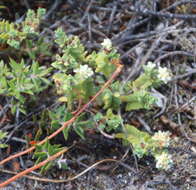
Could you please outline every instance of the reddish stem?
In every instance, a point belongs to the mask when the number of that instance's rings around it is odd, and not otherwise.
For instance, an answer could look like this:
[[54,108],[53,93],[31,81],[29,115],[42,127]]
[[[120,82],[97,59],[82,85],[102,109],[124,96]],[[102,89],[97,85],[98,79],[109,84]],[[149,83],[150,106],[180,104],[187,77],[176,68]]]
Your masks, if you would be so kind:
[[64,153],[67,152],[68,149],[66,148],[61,151],[51,156],[47,159],[34,166],[23,171],[10,178],[4,182],[0,184],[0,188],[4,187],[12,182],[17,180],[19,178],[37,169],[38,169],[46,164],[50,161],[52,161]]

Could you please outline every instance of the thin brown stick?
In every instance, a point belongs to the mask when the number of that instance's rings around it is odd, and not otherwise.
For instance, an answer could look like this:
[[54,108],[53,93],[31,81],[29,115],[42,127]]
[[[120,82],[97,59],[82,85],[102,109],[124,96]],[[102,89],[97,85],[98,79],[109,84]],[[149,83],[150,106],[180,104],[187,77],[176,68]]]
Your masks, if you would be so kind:
[[100,164],[104,162],[119,162],[117,160],[113,159],[105,159],[100,161],[99,161],[95,163],[83,171],[77,175],[73,177],[66,180],[65,182],[73,181],[74,180],[83,175],[90,170]]
[[[67,179],[56,179],[40,178],[35,176],[25,175],[23,177],[33,180],[45,182],[58,183],[64,183],[75,180],[75,179],[80,177],[86,173],[90,170],[94,168],[98,165],[104,162],[118,162],[117,160],[113,159],[105,159],[100,161],[99,161],[95,163],[86,169],[75,176],[72,177]],[[0,169],[0,171],[5,173],[12,174],[17,174],[17,172],[10,171],[8,170]]]
[[74,115],[80,110],[82,103],[82,99],[79,99],[79,101],[78,106],[76,110],[72,112],[70,112]]
[[[103,86],[93,97],[90,101],[86,104],[76,113],[74,117],[73,117],[69,120],[65,122],[64,123],[61,128],[60,128],[52,134],[43,140],[36,144],[39,145],[40,145],[46,142],[48,140],[46,139],[51,139],[61,132],[69,125],[74,122],[81,113],[87,108],[88,108],[91,103],[103,92],[105,88],[107,88],[110,84],[118,75],[121,71],[123,67],[123,65],[118,64],[118,66],[114,73],[112,75],[109,79]],[[32,147],[27,149],[21,152],[20,152],[8,157],[0,162],[0,165],[2,165],[11,160],[18,157],[28,153],[34,150],[35,148],[35,146]]]
[[63,150],[51,156],[47,159],[34,166],[23,171],[10,178],[4,182],[0,184],[0,188],[4,187],[11,183],[11,182],[15,181],[19,178],[37,169],[38,169],[43,166],[47,163],[54,160],[55,159],[61,155],[68,151],[68,148],[64,148]]

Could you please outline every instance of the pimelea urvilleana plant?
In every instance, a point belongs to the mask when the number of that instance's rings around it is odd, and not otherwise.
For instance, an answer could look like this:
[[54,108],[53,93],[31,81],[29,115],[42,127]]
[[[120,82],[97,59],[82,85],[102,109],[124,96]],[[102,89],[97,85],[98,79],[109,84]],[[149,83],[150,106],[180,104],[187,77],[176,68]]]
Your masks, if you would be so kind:
[[[71,119],[84,104],[88,103],[95,94],[99,91],[115,70],[120,61],[120,56],[115,47],[113,47],[110,39],[105,39],[101,44],[101,49],[98,51],[88,52],[77,36],[67,36],[65,32],[62,28],[57,28],[54,32],[54,40],[49,42],[47,36],[39,36],[40,32],[39,27],[41,20],[45,13],[45,9],[39,9],[36,13],[32,10],[28,11],[26,19],[22,22],[18,24],[14,24],[3,21],[0,22],[0,43],[15,49],[20,52],[18,56],[21,61],[17,62],[11,58],[6,65],[2,59],[0,65],[1,69],[0,74],[1,79],[0,84],[1,88],[0,95],[10,97],[12,97],[13,109],[13,114],[19,107],[21,112],[25,112],[24,106],[26,102],[26,95],[36,99],[36,95],[48,87],[52,82],[58,96],[58,100],[62,104],[54,110],[49,111],[50,127],[46,130],[51,133],[60,128],[63,123]],[[121,91],[122,84],[120,79],[113,82],[109,88],[104,89],[103,93],[81,114],[77,118],[73,124],[68,126],[62,131],[65,139],[69,139],[69,134],[72,129],[82,138],[85,140],[85,131],[92,130],[105,134],[114,138],[121,138],[126,145],[132,145],[134,153],[140,158],[146,155],[153,155],[157,161],[156,167],[162,169],[169,169],[172,163],[171,156],[167,153],[166,149],[169,145],[170,139],[169,133],[159,131],[152,136],[145,132],[139,130],[133,126],[128,124],[124,124],[123,117],[116,113],[121,108],[125,111],[131,111],[141,109],[151,109],[157,100],[151,93],[151,88],[156,87],[168,82],[171,78],[171,75],[167,68],[158,67],[150,61],[143,69],[142,74],[133,81],[127,83]],[[63,149],[58,145],[51,145],[48,140],[45,144],[37,146],[34,156],[37,160],[36,164]],[[41,66],[40,60],[45,56],[52,55],[50,66]],[[49,168],[54,164],[49,164],[41,168],[44,173]],[[22,56],[30,58],[27,63]],[[51,52],[52,46],[56,49],[55,53]],[[58,163],[62,162],[58,159]]]
[[[72,128],[83,138],[85,138],[85,130],[94,128],[99,131],[104,131],[107,133],[116,133],[115,137],[120,138],[132,144],[136,155],[141,158],[145,155],[152,154],[156,158],[160,155],[165,155],[168,153],[164,150],[169,144],[170,139],[168,133],[160,132],[152,136],[145,132],[141,132],[133,126],[126,124],[124,131],[122,124],[124,119],[115,113],[121,106],[125,105],[125,110],[129,111],[141,109],[149,109],[156,103],[156,98],[151,94],[150,89],[167,82],[171,79],[171,75],[167,68],[156,68],[156,65],[150,62],[144,67],[144,72],[134,81],[127,84],[122,92],[120,93],[121,82],[117,81],[112,84],[110,88],[104,90],[104,91],[94,104],[94,108],[98,109],[103,108],[103,110],[97,111],[90,111],[84,114],[74,123]],[[53,78],[57,87],[57,93],[62,96],[58,99],[66,104],[67,111],[73,111],[74,105],[79,106],[89,101],[90,99],[102,86],[115,69],[115,65],[112,63],[119,59],[119,55],[109,39],[104,40],[100,51],[89,54],[86,52],[84,47],[80,42],[78,38],[74,36],[68,37],[62,29],[57,29],[55,32],[56,42],[59,46],[59,54],[56,55],[56,59],[51,65],[60,70],[53,76]],[[172,162],[171,160],[165,161],[166,158],[170,159],[170,156],[165,156],[163,165],[161,165],[160,160],[157,168],[168,169]],[[67,140],[70,127],[64,131],[64,135]],[[162,139],[157,138],[157,134],[162,135]],[[66,109],[62,112],[65,113]]]

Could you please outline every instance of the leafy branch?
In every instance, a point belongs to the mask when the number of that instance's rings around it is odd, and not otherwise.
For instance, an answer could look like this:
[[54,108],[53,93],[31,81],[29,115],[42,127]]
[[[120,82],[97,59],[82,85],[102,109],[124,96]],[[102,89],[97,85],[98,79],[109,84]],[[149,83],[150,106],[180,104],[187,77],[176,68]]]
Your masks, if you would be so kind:
[[[45,9],[38,9],[37,12],[29,10],[25,19],[21,24],[17,25],[3,21],[0,22],[0,31],[2,31],[0,38],[0,43],[12,48],[18,52],[18,57],[17,61],[13,59],[5,60],[0,60],[0,75],[1,79],[0,84],[0,95],[12,99],[12,114],[18,110],[23,113],[26,113],[25,107],[28,99],[37,101],[37,95],[44,90],[50,85],[58,100],[62,105],[55,110],[49,112],[49,118],[51,126],[47,137],[40,141],[38,135],[36,135],[36,145],[6,158],[0,162],[0,166],[13,159],[35,150],[33,158],[37,159],[35,166],[19,173],[0,185],[2,187],[30,172],[41,167],[41,172],[45,172],[54,165],[52,160],[67,151],[58,145],[49,143],[49,140],[62,132],[66,141],[69,137],[69,131],[74,130],[81,138],[85,139],[85,132],[86,128],[94,129],[104,135],[121,139],[125,145],[132,145],[134,149],[133,152],[140,158],[146,155],[153,155],[157,162],[157,168],[164,169],[169,169],[172,163],[170,156],[165,149],[169,146],[170,134],[162,132],[158,132],[153,135],[146,133],[127,123],[123,127],[124,123],[123,117],[117,115],[117,111],[122,108],[124,112],[141,109],[150,110],[157,100],[151,93],[151,89],[168,82],[171,78],[171,74],[166,68],[158,67],[153,63],[149,62],[143,67],[143,71],[140,76],[133,81],[128,82],[120,93],[121,84],[121,80],[114,81],[122,70],[123,66],[120,62],[120,56],[110,40],[105,39],[100,50],[89,53],[85,49],[78,36],[68,36],[61,27],[54,31],[53,39],[48,43],[48,37],[39,37],[40,31],[40,24],[45,13]],[[54,53],[54,55],[47,64],[43,66],[39,59]],[[52,52],[55,46],[56,52]]]

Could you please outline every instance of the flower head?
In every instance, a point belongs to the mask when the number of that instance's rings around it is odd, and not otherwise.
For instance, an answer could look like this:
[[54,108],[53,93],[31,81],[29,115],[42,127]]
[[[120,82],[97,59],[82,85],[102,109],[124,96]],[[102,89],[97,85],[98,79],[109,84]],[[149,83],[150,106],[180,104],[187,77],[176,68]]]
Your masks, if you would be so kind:
[[156,141],[160,148],[164,147],[168,147],[170,143],[170,132],[165,132],[159,131],[155,133],[152,137],[153,140]]
[[151,70],[155,68],[156,66],[156,64],[150,61],[149,61],[146,66],[147,69]]
[[75,74],[76,72],[76,76],[77,76],[79,80],[83,81],[90,77],[94,74],[93,70],[89,67],[87,66],[89,65],[80,65],[80,67],[76,69],[74,69]]
[[171,155],[167,154],[169,153],[164,152],[161,154],[155,155],[156,163],[156,168],[159,169],[163,169],[168,170],[171,166],[173,163]]
[[108,39],[103,39],[105,40],[101,43],[102,47],[106,49],[107,50],[111,50],[112,48],[112,44],[111,40],[107,38]]
[[165,67],[159,67],[158,72],[158,78],[165,83],[167,83],[170,79],[171,81],[171,74],[167,68]]

